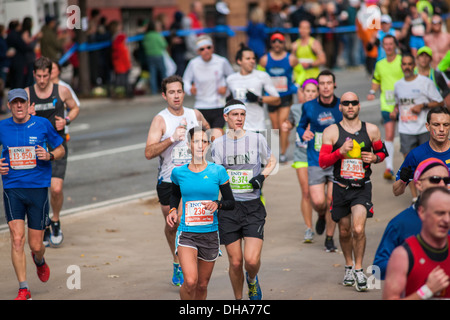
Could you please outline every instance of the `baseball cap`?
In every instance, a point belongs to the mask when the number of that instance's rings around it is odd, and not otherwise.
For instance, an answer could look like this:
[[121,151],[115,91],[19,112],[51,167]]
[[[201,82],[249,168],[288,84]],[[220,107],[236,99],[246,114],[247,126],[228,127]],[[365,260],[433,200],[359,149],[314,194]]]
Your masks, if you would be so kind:
[[392,20],[390,16],[386,14],[384,14],[383,16],[382,14],[380,21],[381,19],[381,23],[392,23]]
[[421,176],[427,171],[432,168],[439,165],[444,166],[448,171],[448,168],[446,164],[441,160],[436,158],[428,158],[419,163],[414,173],[414,182],[418,181]]
[[431,58],[432,56],[432,50],[431,48],[427,46],[424,46],[420,48],[417,52],[417,56],[418,56],[423,53],[425,53],[429,55]]
[[8,102],[10,102],[17,98],[19,98],[23,100],[28,101],[28,96],[27,92],[23,89],[19,88],[15,89],[13,89],[8,92]]
[[285,38],[283,34],[279,33],[276,33],[272,35],[270,39],[270,41],[279,40],[284,42],[285,40]]

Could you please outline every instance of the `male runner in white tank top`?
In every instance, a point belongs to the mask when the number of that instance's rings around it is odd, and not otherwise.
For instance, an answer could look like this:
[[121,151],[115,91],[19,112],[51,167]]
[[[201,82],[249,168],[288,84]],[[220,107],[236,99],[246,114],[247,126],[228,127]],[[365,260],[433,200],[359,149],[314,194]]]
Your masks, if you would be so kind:
[[[167,102],[167,107],[159,113],[153,119],[149,131],[145,151],[145,157],[149,160],[159,156],[160,162],[158,172],[158,177],[157,192],[161,207],[162,212],[165,220],[169,212],[170,206],[171,182],[170,178],[172,170],[175,166],[179,166],[189,162],[191,156],[188,151],[187,138],[187,133],[190,129],[199,125],[206,129],[210,129],[209,125],[201,113],[197,110],[183,107],[183,103],[185,94],[183,81],[181,77],[176,74],[167,78],[162,81],[162,96]],[[172,283],[177,286],[181,286],[183,282],[183,278],[178,259],[175,253],[175,238],[178,225],[171,227],[166,224],[165,229],[165,233],[173,258],[174,265]]]

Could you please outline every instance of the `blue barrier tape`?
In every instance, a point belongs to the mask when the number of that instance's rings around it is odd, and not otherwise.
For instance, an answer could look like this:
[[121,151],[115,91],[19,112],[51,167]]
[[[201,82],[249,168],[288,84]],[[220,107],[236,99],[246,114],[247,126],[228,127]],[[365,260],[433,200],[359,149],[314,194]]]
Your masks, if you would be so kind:
[[[235,36],[236,32],[245,32],[248,28],[243,26],[233,27],[223,25],[219,25],[215,27],[198,29],[180,30],[176,32],[176,36],[187,36],[193,34],[224,33],[231,37]],[[80,52],[85,51],[89,52],[106,48],[111,46],[112,41],[103,41],[105,42],[93,43],[85,43],[79,44],[75,43],[60,59],[59,62],[62,66],[76,51]],[[343,26],[332,28],[321,27],[312,29],[312,33],[347,33],[356,32],[356,25],[351,25],[349,26]],[[268,34],[278,31],[287,34],[298,34],[298,28],[265,28],[265,32]],[[142,41],[144,38],[144,34],[140,34],[126,38],[128,43]],[[403,22],[393,22],[392,25],[394,28],[399,29],[403,26]],[[164,31],[160,34],[165,37],[170,35],[170,31]],[[446,19],[450,17],[450,13],[441,16]]]

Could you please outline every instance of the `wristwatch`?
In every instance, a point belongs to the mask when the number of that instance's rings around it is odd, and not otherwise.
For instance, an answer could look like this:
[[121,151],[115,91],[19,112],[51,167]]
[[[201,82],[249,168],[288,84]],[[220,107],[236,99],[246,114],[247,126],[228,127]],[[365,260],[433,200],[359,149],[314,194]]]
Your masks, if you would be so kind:
[[55,157],[53,153],[49,152],[50,156],[50,160],[48,161],[52,161],[55,160]]
[[70,125],[71,121],[69,117],[65,117],[66,123],[66,125]]

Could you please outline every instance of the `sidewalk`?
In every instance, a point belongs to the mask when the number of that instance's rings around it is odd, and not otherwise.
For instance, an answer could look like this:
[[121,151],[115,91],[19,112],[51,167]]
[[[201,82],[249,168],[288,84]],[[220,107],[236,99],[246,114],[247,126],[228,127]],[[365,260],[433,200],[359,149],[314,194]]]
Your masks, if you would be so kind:
[[[158,202],[153,198],[144,198],[135,201],[61,217],[65,240],[61,248],[47,248],[45,256],[51,270],[50,280],[44,284],[38,280],[27,244],[27,275],[33,300],[179,300],[179,289],[171,285],[171,256],[163,233],[164,223]],[[277,174],[268,178],[265,183],[264,188],[268,212],[262,258],[262,265],[259,277],[265,300],[327,300],[331,299],[374,300],[381,298],[381,289],[374,289],[361,294],[351,287],[343,287],[341,283],[344,271],[344,259],[342,253],[325,253],[323,249],[324,235],[315,237],[315,243],[303,244],[304,225],[300,210],[300,190],[295,171],[290,165],[283,165]],[[366,229],[367,243],[364,264],[365,269],[372,264],[374,254],[387,222],[395,215],[410,205],[410,193],[397,198],[392,195],[392,183],[381,179],[385,164],[373,165],[373,200],[375,211],[374,218],[368,220]],[[2,232],[0,236],[0,281],[1,285],[0,300],[11,300],[17,295],[18,285],[10,258],[9,232]],[[225,249],[221,248],[224,254],[216,263],[210,283],[208,300],[234,300],[228,276],[228,263]],[[73,265],[81,271],[80,289],[69,289],[66,282],[73,283],[71,279]],[[403,158],[397,151],[395,161],[395,168],[399,166]],[[339,247],[338,233],[336,229],[335,244]],[[318,214],[314,213],[314,223]]]

